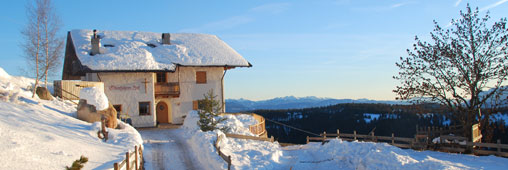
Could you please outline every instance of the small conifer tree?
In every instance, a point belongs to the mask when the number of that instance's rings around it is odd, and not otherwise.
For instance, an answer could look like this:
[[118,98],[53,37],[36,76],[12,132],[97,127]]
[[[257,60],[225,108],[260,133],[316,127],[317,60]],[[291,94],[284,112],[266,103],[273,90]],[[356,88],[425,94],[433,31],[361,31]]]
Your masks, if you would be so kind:
[[226,118],[219,118],[218,116],[222,109],[222,106],[219,100],[216,100],[217,96],[214,93],[212,88],[208,93],[204,94],[204,99],[198,101],[198,114],[200,118],[200,119],[197,123],[200,127],[202,131],[206,132],[207,131],[212,131],[216,129],[226,132],[229,131],[229,127],[217,128],[217,124],[222,122],[226,120]]

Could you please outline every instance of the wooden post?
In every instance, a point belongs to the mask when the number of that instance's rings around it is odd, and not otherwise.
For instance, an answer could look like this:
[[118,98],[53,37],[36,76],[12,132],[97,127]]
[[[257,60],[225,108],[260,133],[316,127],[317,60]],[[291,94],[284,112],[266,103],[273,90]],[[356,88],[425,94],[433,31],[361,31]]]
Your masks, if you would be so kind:
[[119,168],[118,163],[114,163],[114,170],[119,170]]
[[141,160],[140,158],[140,164],[141,166],[139,167],[143,167],[143,159],[144,161],[143,156],[143,150],[141,146],[140,144],[139,151]]
[[371,135],[371,140],[374,142],[376,142],[374,134],[374,132],[372,132]]
[[391,137],[392,143],[393,146],[394,144],[394,133],[392,133],[392,139]]
[[126,152],[126,169],[129,170],[130,170],[130,165],[129,152]]
[[135,170],[138,170],[139,169],[138,158],[138,146],[135,146]]
[[497,141],[497,155],[500,155],[501,153],[501,145],[500,147],[501,143],[501,141],[499,138]]
[[337,139],[340,139],[340,132],[338,128],[337,131]]
[[354,140],[357,140],[356,131],[355,129],[354,134]]
[[232,169],[231,168],[232,160],[231,161],[231,156],[228,156],[228,170]]
[[324,131],[323,134],[323,142],[327,141],[326,140],[326,131]]
[[307,145],[309,142],[309,136],[307,136],[306,141]]

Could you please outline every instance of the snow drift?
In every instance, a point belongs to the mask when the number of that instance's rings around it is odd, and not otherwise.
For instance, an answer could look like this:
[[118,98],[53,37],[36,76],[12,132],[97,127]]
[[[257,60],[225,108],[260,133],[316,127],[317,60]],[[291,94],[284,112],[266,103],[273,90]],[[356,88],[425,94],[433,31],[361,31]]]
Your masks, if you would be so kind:
[[51,101],[40,100],[36,97],[32,98],[29,89],[32,85],[34,81],[27,78],[10,76],[0,68],[0,118],[0,169],[63,169],[77,159],[82,155],[88,157],[89,161],[85,164],[84,169],[111,169],[114,162],[118,162],[122,160],[126,151],[133,151],[135,145],[142,145],[142,139],[138,132],[130,126],[122,123],[118,126],[124,127],[121,129],[108,129],[109,133],[109,139],[106,143],[97,137],[97,132],[100,128],[100,123],[86,123],[75,118],[76,112],[76,106],[68,102],[58,99]]

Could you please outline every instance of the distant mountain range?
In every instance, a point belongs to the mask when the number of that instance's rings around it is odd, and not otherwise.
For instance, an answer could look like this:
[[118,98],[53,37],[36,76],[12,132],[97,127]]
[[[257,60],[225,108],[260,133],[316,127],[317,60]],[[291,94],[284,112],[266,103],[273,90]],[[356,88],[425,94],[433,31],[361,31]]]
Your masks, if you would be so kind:
[[301,97],[287,96],[285,97],[281,97],[265,100],[258,101],[254,101],[243,99],[226,99],[226,112],[238,112],[255,110],[262,109],[268,109],[272,110],[281,109],[295,109],[315,107],[326,106],[338,104],[343,103],[374,103],[397,104],[407,104],[406,102],[400,101],[384,101],[364,99],[341,99],[325,98],[313,97],[315,96]]

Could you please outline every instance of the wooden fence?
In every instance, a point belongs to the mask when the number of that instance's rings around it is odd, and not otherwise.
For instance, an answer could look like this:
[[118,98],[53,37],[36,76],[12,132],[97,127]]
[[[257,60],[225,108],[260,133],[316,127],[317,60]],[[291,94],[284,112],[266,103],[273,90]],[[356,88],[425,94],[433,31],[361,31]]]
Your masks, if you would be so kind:
[[265,126],[265,119],[263,116],[253,113],[223,113],[220,115],[227,115],[225,114],[234,115],[244,115],[244,114],[253,116],[257,121],[258,123],[253,125],[249,125],[249,128],[250,132],[258,136],[263,137],[268,137],[267,134],[267,132]]
[[225,154],[220,150],[220,146],[218,146],[219,142],[222,140],[223,136],[219,136],[217,133],[217,139],[214,146],[216,147],[214,148],[216,148],[219,155],[228,165],[228,170],[232,169],[231,168],[232,161],[231,156],[229,156]]
[[314,141],[320,141],[324,144],[328,140],[337,138],[342,139],[348,141],[357,141],[384,142],[397,147],[407,149],[430,150],[434,150],[446,152],[463,153],[472,153],[476,155],[495,155],[504,157],[508,157],[508,144],[501,144],[501,141],[499,140],[495,143],[487,143],[471,142],[467,141],[467,138],[458,136],[444,135],[440,135],[440,142],[435,144],[428,141],[423,142],[418,139],[415,134],[415,138],[397,137],[393,134],[393,132],[391,136],[375,136],[373,132],[367,135],[363,134],[357,134],[355,130],[352,134],[341,133],[338,129],[336,134],[328,134],[324,132],[318,137],[311,137],[307,136],[307,143]]
[[104,92],[104,86],[103,82],[82,81],[78,80],[55,80],[54,83],[54,95],[68,100],[79,100],[79,98],[80,90],[85,87],[95,87],[100,89]]
[[226,134],[226,137],[237,138],[242,139],[255,140],[272,142],[273,144],[274,140],[274,138],[272,135],[271,138],[262,137],[250,136],[235,134]]
[[143,151],[141,145],[139,146],[135,146],[135,151],[131,153],[127,152],[126,151],[125,157],[126,158],[119,163],[114,163],[114,170],[120,170],[124,168],[124,166],[126,170],[130,170],[134,168],[136,170],[144,169],[143,166]]
[[392,136],[375,136],[373,132],[369,135],[365,135],[359,134],[355,131],[354,130],[353,134],[341,133],[338,129],[336,134],[328,134],[325,132],[321,134],[320,133],[321,137],[307,137],[307,144],[311,141],[322,141],[323,143],[328,140],[333,139],[336,137],[347,141],[355,141],[357,140],[362,141],[381,142],[385,142],[397,147],[404,148],[413,148],[414,144],[414,138],[395,137],[395,136],[392,132]]

